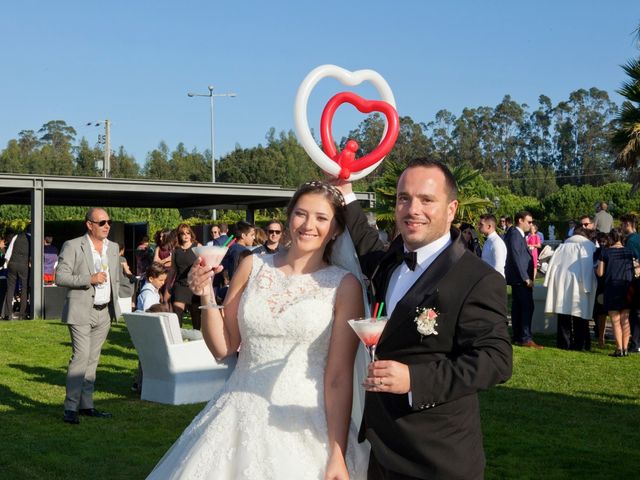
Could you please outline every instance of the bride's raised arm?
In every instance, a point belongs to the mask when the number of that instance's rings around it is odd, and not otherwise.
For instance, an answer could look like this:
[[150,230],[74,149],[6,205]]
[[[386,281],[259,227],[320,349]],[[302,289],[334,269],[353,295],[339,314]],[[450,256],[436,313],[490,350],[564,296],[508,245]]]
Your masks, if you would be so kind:
[[[224,303],[224,310],[214,309],[202,309],[202,323],[201,328],[204,341],[216,359],[220,360],[237,352],[241,341],[237,315],[241,297],[246,286],[251,272],[253,259],[251,254],[241,260],[231,281]],[[207,286],[211,284],[213,272],[198,258],[193,265],[189,274],[189,286],[195,295],[200,295],[202,305],[207,305],[211,289]]]

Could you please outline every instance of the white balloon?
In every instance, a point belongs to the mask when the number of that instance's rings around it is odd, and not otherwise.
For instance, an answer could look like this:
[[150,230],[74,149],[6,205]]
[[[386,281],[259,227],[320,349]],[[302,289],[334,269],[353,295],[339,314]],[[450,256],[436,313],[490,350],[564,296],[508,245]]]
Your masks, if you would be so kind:
[[[294,122],[298,140],[312,160],[325,172],[335,177],[339,175],[341,168],[336,162],[326,155],[316,142],[311,133],[308,122],[307,111],[308,100],[311,92],[320,80],[326,77],[334,77],[346,86],[356,86],[368,80],[375,87],[383,100],[395,107],[395,99],[389,86],[382,76],[375,71],[369,69],[352,72],[335,65],[326,64],[315,68],[307,75],[300,85],[297,92],[294,107]],[[359,172],[352,172],[348,180],[351,182],[364,177],[373,171],[383,159]],[[386,124],[380,142],[384,137],[387,130]]]

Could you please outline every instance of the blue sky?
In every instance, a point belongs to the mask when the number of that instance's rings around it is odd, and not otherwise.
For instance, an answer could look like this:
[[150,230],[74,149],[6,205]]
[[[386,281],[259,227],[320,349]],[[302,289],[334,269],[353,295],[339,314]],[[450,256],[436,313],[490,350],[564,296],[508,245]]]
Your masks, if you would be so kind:
[[[3,65],[0,76],[0,148],[26,128],[36,130],[49,120],[62,119],[93,144],[101,130],[84,124],[108,118],[112,123],[112,148],[122,145],[143,165],[147,153],[164,140],[172,150],[181,141],[189,149],[205,150],[210,146],[209,99],[187,97],[188,90],[206,94],[209,84],[219,93],[236,92],[237,98],[219,98],[215,107],[216,158],[239,146],[251,147],[263,142],[270,126],[278,131],[293,129],[293,104],[297,87],[310,69],[329,62],[351,70],[371,68],[382,74],[394,92],[399,113],[426,123],[442,108],[457,114],[466,106],[496,105],[506,93],[518,102],[536,105],[539,94],[547,94],[554,103],[567,98],[570,91],[594,86],[609,92],[618,104],[621,100],[615,92],[625,78],[619,65],[640,54],[632,33],[640,22],[638,1],[541,1],[531,2],[483,1],[295,1],[167,1],[51,2],[26,0],[4,4],[0,42]],[[343,88],[337,81],[326,79],[314,90],[308,109],[311,127],[318,131],[320,112],[328,99]],[[357,126],[362,117],[345,107],[338,112],[333,135],[338,139]],[[371,98],[377,96],[366,85],[355,91]]]

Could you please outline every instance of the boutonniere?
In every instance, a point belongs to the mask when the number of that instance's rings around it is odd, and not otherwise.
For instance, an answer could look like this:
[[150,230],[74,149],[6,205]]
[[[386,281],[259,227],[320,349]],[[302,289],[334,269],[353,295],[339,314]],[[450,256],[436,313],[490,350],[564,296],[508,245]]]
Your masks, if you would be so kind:
[[417,324],[417,330],[421,335],[421,337],[429,335],[439,335],[435,328],[438,326],[437,319],[440,313],[435,308],[427,307],[418,307],[416,310],[416,316],[413,321]]

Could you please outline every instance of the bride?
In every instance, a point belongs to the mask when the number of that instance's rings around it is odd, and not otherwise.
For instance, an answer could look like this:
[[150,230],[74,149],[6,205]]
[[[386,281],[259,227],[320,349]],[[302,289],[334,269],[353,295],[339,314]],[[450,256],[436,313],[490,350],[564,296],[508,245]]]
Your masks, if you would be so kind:
[[[309,182],[300,187],[291,200],[287,211],[291,248],[276,255],[250,256],[242,260],[234,276],[222,310],[210,309],[202,311],[202,333],[209,348],[218,360],[239,351],[236,368],[223,388],[205,407],[149,475],[149,479],[315,479],[336,480],[365,478],[368,453],[357,441],[356,427],[350,419],[353,389],[353,368],[358,340],[346,320],[363,316],[362,286],[353,275],[329,262],[332,246],[345,225],[342,194],[334,187],[322,182]],[[199,258],[190,272],[190,286],[205,305],[212,273],[210,268],[202,266]]]

